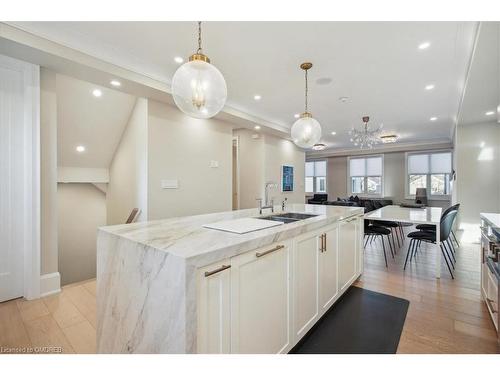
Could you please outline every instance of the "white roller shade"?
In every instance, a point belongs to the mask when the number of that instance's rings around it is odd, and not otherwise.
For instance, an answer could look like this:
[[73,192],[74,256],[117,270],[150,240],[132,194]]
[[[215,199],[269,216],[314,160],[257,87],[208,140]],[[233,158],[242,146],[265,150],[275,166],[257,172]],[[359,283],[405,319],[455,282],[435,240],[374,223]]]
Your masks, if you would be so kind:
[[408,174],[425,174],[429,173],[429,155],[427,154],[414,154],[408,156]]
[[315,162],[315,176],[326,176],[326,161],[317,161],[319,162]]
[[306,167],[305,169],[306,177],[313,177],[314,175],[314,162],[306,162]]
[[436,174],[450,174],[451,172],[452,161],[451,160],[451,153],[437,153],[435,154],[431,154],[430,165],[431,163],[431,173]]
[[382,176],[382,158],[380,157],[374,157],[370,158],[366,158],[366,170],[367,176]]
[[350,159],[350,176],[365,176],[366,170],[365,159],[363,158],[356,158],[354,159]]

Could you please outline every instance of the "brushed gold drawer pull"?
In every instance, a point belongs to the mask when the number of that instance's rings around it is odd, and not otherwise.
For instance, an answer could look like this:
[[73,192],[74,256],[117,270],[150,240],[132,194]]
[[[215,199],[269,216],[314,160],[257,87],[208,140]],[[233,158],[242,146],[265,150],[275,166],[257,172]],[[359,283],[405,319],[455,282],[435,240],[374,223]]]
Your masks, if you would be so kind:
[[212,271],[209,271],[204,273],[205,277],[208,277],[215,274],[223,271],[227,269],[231,268],[231,265],[222,265],[221,267]]
[[257,252],[255,255],[257,256],[255,257],[261,257],[273,252],[281,249],[285,247],[284,245],[279,245],[271,249],[261,253]]
[[322,252],[323,252],[324,249],[323,244],[323,238],[324,234],[322,234],[318,237],[320,238],[319,251]]
[[327,233],[323,234],[323,238],[324,244],[323,249],[325,253],[327,250],[327,245],[326,238],[327,234],[325,234]]

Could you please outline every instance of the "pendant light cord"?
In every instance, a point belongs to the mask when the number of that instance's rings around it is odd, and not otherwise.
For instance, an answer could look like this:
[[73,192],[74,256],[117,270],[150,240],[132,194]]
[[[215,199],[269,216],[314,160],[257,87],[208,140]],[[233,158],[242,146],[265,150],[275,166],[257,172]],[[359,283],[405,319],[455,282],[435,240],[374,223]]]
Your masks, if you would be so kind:
[[305,73],[305,111],[307,114],[308,110],[308,71],[306,68]]
[[198,48],[197,52],[198,54],[202,54],[202,47],[201,24],[203,22],[199,21],[198,22]]

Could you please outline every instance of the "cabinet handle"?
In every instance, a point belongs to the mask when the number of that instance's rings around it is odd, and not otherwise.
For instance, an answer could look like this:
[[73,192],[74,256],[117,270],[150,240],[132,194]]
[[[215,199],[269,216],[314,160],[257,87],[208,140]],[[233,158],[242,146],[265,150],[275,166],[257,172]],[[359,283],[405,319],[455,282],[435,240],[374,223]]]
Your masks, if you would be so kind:
[[227,269],[231,268],[231,265],[222,265],[221,267],[212,271],[205,272],[205,277],[208,277],[215,274],[223,271]]
[[281,249],[285,247],[284,245],[277,245],[277,246],[271,249],[261,253],[257,252],[255,253],[256,257],[261,257],[273,252]]
[[323,234],[323,240],[324,242],[323,249],[325,253],[327,250],[326,234],[327,233]]

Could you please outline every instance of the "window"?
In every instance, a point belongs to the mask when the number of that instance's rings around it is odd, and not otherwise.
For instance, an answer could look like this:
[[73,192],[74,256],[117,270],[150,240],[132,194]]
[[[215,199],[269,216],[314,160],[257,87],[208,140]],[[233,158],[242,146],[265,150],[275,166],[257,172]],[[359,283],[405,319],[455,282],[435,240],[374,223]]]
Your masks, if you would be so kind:
[[310,162],[306,162],[305,191],[309,193],[326,193],[326,161],[314,161]]
[[350,184],[349,189],[351,194],[372,195],[383,195],[383,156],[371,156],[373,157],[355,158],[349,158],[349,164]]
[[445,152],[425,153],[413,153],[407,154],[407,194],[412,198],[415,194],[417,188],[426,188],[428,196],[439,197],[446,197],[451,194],[450,190],[451,186],[450,182],[452,170],[452,156],[450,151]]

